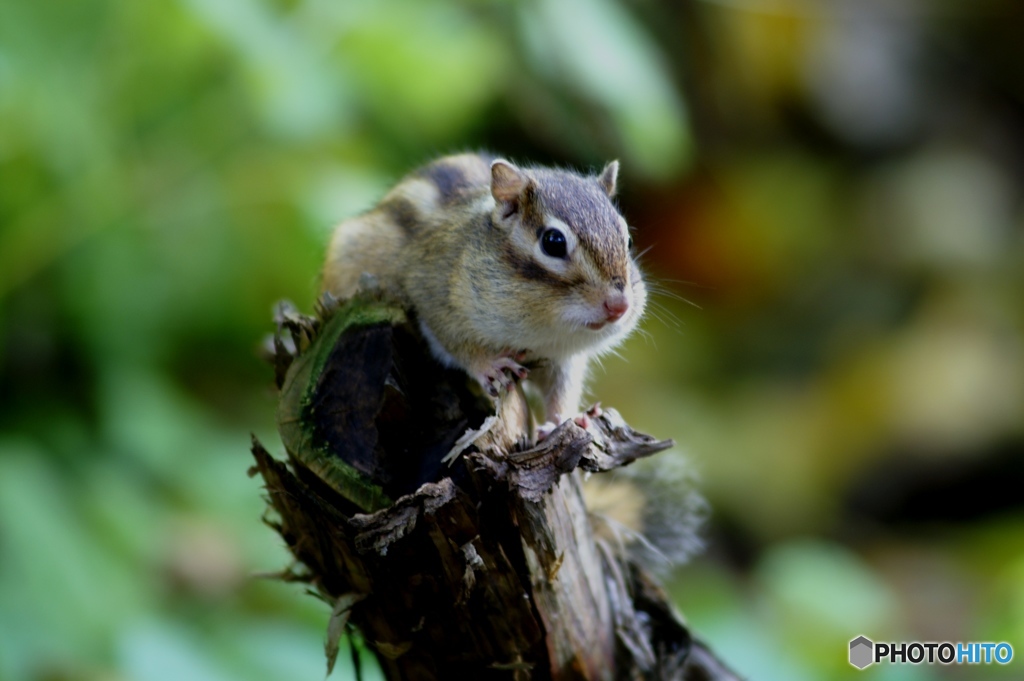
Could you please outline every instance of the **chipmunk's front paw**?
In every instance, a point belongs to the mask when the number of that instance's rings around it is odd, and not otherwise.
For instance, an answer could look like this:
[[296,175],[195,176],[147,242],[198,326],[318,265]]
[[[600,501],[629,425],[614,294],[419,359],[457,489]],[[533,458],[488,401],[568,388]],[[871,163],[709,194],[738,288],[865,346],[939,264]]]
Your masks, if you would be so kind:
[[[591,419],[600,417],[603,412],[600,406],[600,403],[596,403],[588,410],[575,415],[571,418],[577,426],[586,430],[591,427]],[[537,442],[540,442],[547,438],[561,423],[568,419],[561,419],[556,415],[553,420],[549,420],[538,426],[536,430],[537,438]]]
[[522,358],[522,353],[510,353],[486,361],[473,373],[474,377],[482,386],[487,393],[493,397],[512,390],[516,379],[524,379],[529,371],[516,360]]
[[603,413],[600,403],[599,401],[587,410],[576,415],[573,419],[577,425],[586,430],[591,427],[591,419],[599,418]]

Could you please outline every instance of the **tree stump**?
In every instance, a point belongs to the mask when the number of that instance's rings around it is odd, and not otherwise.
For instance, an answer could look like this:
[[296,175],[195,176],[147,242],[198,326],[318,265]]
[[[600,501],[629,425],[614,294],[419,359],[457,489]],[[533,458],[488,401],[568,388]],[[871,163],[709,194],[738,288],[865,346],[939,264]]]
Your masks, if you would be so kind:
[[673,445],[635,432],[612,409],[592,411],[587,430],[569,420],[534,447],[528,403],[521,390],[507,394],[494,406],[463,372],[442,367],[432,358],[409,312],[379,294],[362,294],[342,305],[326,299],[315,317],[305,317],[286,304],[280,306],[272,356],[280,395],[278,422],[288,462],[277,461],[254,439],[252,449],[272,511],[264,518],[283,538],[297,561],[281,578],[305,582],[334,607],[328,624],[327,653],[330,671],[345,627],[356,627],[391,680],[474,679],[630,680],[635,679],[737,679],[691,634],[653,578],[607,538],[594,536],[581,492],[581,473],[608,471]]

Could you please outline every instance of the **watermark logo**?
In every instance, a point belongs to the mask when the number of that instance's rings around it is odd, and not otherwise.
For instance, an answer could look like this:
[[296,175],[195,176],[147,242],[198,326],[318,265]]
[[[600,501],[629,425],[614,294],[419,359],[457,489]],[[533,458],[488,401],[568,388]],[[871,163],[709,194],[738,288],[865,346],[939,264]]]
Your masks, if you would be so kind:
[[849,647],[849,663],[859,669],[863,669],[873,663],[873,642],[862,635],[850,641]]
[[858,669],[863,669],[872,664],[886,662],[893,664],[906,664],[937,663],[945,665],[958,664],[1009,664],[1013,657],[1013,648],[1009,643],[979,642],[875,642],[862,635],[849,641],[849,663]]

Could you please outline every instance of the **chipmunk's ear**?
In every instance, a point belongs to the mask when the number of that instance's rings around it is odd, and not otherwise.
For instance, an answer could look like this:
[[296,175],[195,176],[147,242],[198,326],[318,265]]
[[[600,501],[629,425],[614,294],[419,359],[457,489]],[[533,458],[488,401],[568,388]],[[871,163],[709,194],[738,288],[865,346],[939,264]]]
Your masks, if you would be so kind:
[[619,168],[619,164],[617,160],[613,160],[607,164],[597,179],[599,184],[608,196],[610,198],[614,197],[617,189],[617,177]]
[[532,188],[533,182],[524,172],[508,161],[499,158],[491,163],[491,192],[495,200],[500,203],[509,204],[513,211],[517,208],[527,192]]

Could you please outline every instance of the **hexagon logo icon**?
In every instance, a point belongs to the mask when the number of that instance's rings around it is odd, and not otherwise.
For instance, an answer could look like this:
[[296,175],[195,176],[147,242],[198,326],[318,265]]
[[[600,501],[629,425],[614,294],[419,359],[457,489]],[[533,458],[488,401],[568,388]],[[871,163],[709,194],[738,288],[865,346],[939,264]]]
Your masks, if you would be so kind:
[[863,669],[873,663],[873,642],[862,635],[850,641],[849,646],[849,663],[859,669]]

